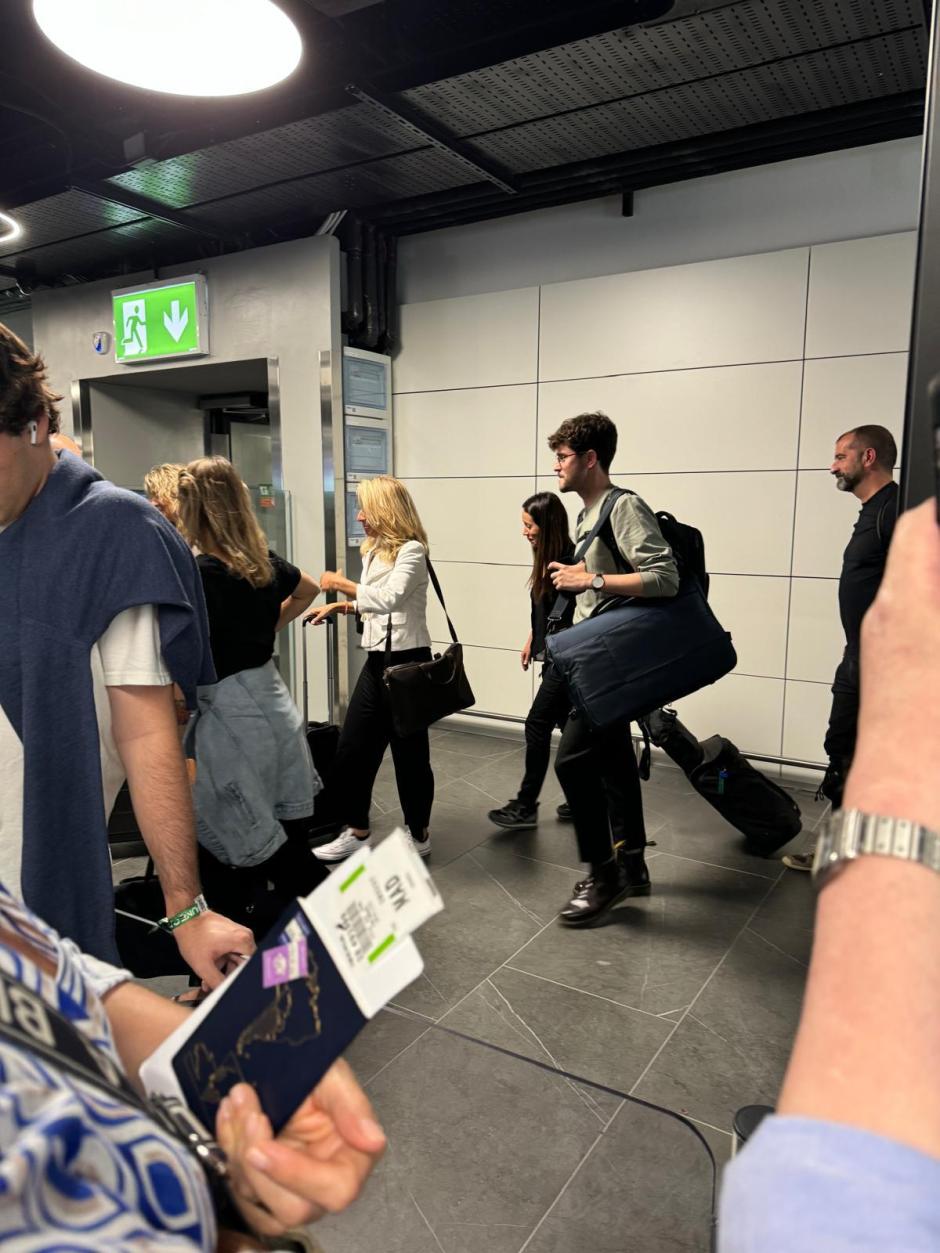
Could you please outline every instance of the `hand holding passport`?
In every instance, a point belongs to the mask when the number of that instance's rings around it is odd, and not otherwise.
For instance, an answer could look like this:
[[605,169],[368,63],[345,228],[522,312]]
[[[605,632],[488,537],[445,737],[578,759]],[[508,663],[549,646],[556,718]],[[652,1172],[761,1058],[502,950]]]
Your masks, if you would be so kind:
[[[141,1079],[150,1094],[182,1102],[217,1139],[232,1160],[240,1202],[259,1231],[281,1230],[295,1221],[309,1221],[321,1208],[338,1209],[351,1200],[385,1142],[366,1100],[345,1063],[334,1064],[368,1020],[422,972],[423,964],[410,933],[444,906],[408,835],[398,830],[374,849],[360,849],[309,896],[289,907],[255,953],[173,1032],[141,1066]],[[309,1201],[310,1190],[291,1188],[290,1179],[307,1179],[316,1173],[318,1205]],[[305,1218],[284,1217],[303,1211]]]

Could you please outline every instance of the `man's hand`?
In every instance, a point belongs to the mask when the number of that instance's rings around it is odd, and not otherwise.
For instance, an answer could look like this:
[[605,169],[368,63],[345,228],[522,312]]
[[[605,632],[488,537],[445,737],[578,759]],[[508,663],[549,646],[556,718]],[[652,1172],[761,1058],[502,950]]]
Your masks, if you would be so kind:
[[275,1139],[253,1089],[245,1084],[236,1085],[220,1105],[216,1127],[217,1140],[228,1158],[233,1177],[233,1192],[246,1219],[261,1234],[274,1235],[344,1209],[354,1201],[386,1147],[386,1137],[374,1118],[372,1108],[348,1065],[341,1059],[334,1064]]
[[249,956],[254,952],[255,944],[251,931],[210,910],[199,915],[179,926],[173,933],[182,957],[208,988],[214,988],[220,984],[236,959]]
[[586,570],[584,560],[576,564],[570,565],[558,562],[551,562],[548,567],[550,572],[553,584],[557,591],[579,594],[589,589],[593,575]]

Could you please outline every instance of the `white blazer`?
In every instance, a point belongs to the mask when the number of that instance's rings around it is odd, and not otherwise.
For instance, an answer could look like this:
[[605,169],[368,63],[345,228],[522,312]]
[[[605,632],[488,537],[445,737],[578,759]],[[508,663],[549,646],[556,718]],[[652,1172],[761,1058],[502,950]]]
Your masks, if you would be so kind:
[[384,649],[389,615],[392,623],[391,648],[395,652],[430,646],[431,640],[426,621],[427,597],[429,580],[425,550],[418,541],[408,541],[401,547],[393,565],[372,553],[366,554],[360,583],[356,587],[355,603],[363,621],[362,648],[369,651]]

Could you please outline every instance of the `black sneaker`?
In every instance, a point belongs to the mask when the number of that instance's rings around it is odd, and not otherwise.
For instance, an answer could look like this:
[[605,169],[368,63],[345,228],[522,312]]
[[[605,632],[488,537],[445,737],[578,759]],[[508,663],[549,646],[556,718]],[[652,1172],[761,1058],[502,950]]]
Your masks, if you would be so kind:
[[816,800],[826,799],[830,802],[833,810],[841,809],[846,777],[846,773],[839,763],[830,762],[823,779],[815,795]]
[[520,830],[534,828],[537,824],[538,806],[527,807],[517,800],[512,800],[506,806],[489,812],[488,817],[491,822],[500,827],[507,830]]
[[600,871],[593,872],[585,879],[576,883],[572,897],[562,909],[559,916],[562,924],[571,928],[591,925],[622,900],[630,896],[650,895],[651,887],[648,871],[644,864],[641,870],[629,872],[621,860],[617,860],[610,863]]
[[570,805],[566,802],[557,806],[556,811],[556,815],[559,820],[563,822],[573,822],[573,815]]

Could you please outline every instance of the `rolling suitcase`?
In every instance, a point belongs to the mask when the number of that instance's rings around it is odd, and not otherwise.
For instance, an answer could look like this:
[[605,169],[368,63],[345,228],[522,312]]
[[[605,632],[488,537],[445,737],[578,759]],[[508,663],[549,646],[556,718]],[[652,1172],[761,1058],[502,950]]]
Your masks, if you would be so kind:
[[[341,821],[332,804],[328,783],[329,774],[338,746],[340,730],[333,720],[334,677],[333,666],[334,662],[333,641],[327,637],[328,722],[310,722],[309,717],[309,690],[306,629],[307,624],[304,620],[301,632],[303,716],[307,740],[314,766],[325,787],[315,799],[314,813],[310,819],[309,838],[313,843],[325,843],[340,831]],[[327,633],[337,625],[332,618],[326,618]]]
[[802,828],[802,819],[799,807],[792,797],[748,762],[732,742],[718,734],[700,743],[680,721],[675,711],[667,708],[656,711],[645,720],[652,743],[661,748],[686,774],[695,790],[728,822],[744,835],[749,849],[758,855],[769,856],[796,836]]

